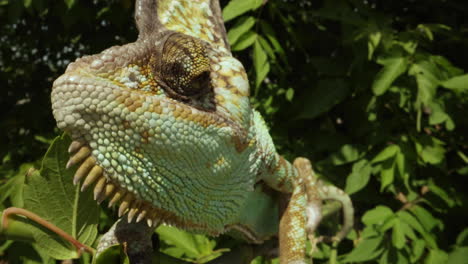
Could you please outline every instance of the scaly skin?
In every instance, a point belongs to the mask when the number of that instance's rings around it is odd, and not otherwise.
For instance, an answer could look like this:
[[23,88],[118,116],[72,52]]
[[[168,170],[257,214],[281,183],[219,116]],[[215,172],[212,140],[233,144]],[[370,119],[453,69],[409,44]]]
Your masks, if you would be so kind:
[[75,182],[84,179],[83,188],[94,184],[95,199],[101,201],[109,197],[112,204],[120,202],[119,216],[128,213],[128,221],[146,219],[150,226],[162,223],[169,223],[185,229],[216,235],[231,229],[241,231],[250,242],[260,242],[268,238],[239,221],[242,210],[248,207],[248,201],[256,183],[262,182],[279,191],[293,194],[280,225],[280,241],[281,263],[303,263],[305,258],[305,244],[307,232],[312,233],[321,219],[321,201],[325,199],[339,200],[344,204],[345,224],[337,239],[341,239],[352,226],[352,206],[348,196],[334,186],[321,186],[314,177],[310,163],[305,158],[297,159],[294,166],[277,154],[274,145],[262,118],[250,105],[248,80],[242,64],[231,55],[217,1],[202,0],[198,1],[141,0],[136,3],[135,17],[140,34],[137,41],[123,46],[112,47],[99,54],[81,58],[70,64],[65,73],[54,82],[51,96],[53,112],[59,128],[69,133],[74,141],[70,147],[71,157],[68,166],[78,165]]

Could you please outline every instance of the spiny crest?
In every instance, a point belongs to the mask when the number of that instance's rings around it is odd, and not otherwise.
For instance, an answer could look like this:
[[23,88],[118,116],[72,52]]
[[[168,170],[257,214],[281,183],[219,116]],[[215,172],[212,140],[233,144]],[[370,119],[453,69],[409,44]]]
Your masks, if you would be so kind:
[[159,20],[167,29],[186,34],[197,38],[207,42],[219,49],[229,53],[229,45],[227,41],[225,30],[218,1],[210,0],[181,0],[177,1],[167,0],[158,0],[157,12]]

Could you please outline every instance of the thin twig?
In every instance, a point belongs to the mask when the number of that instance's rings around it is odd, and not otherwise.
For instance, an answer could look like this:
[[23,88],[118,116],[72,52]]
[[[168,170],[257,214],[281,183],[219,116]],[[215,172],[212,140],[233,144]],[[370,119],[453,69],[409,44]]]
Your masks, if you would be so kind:
[[45,220],[36,214],[27,210],[21,208],[11,207],[3,210],[2,223],[2,229],[7,229],[9,222],[9,215],[21,215],[28,218],[33,221],[41,225],[47,229],[55,233],[75,246],[79,257],[83,251],[93,254],[94,253],[94,249],[80,242],[64,231],[55,225]]

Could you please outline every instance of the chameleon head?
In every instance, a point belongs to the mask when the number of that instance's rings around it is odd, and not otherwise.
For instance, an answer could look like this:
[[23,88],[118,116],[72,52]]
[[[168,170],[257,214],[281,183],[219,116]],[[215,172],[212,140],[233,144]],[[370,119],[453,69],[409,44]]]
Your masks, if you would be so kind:
[[147,218],[149,225],[162,220],[188,229],[200,230],[215,234],[221,232],[226,224],[235,216],[255,178],[255,167],[241,166],[256,157],[251,122],[251,114],[248,99],[248,81],[242,65],[227,52],[215,49],[209,43],[184,34],[168,31],[163,34],[122,46],[111,47],[99,54],[81,58],[69,65],[65,73],[54,82],[51,96],[53,112],[59,128],[69,133],[73,140],[70,150],[72,155],[68,166],[77,165],[75,183],[84,178],[83,189],[94,183],[95,200],[101,201],[110,196],[111,204],[120,202],[119,215],[127,213],[130,220],[136,217],[137,221]]

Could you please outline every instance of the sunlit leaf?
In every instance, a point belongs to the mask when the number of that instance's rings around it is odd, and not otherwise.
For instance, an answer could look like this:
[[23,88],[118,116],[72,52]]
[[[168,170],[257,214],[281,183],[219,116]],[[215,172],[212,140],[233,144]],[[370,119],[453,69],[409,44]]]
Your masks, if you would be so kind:
[[258,37],[256,33],[252,31],[247,31],[246,33],[239,37],[239,38],[236,43],[232,46],[232,50],[235,51],[240,51],[245,49],[253,45]]
[[468,264],[468,247],[457,247],[448,255],[448,259],[446,263],[466,264]]
[[64,0],[64,1],[69,9],[73,7],[75,3],[76,0]]
[[229,30],[227,35],[230,44],[233,45],[236,43],[239,38],[253,27],[255,23],[255,18],[254,18],[250,16],[245,16],[247,17],[241,17],[241,18],[237,20],[236,24]]
[[403,56],[396,57],[384,58],[378,60],[379,64],[384,66],[379,72],[376,77],[372,85],[372,89],[375,95],[379,96],[385,93],[391,86],[396,79],[407,70],[408,66],[408,58]]
[[[74,170],[65,168],[68,158],[68,148],[70,141],[69,137],[63,136],[55,139],[44,157],[41,170],[27,177],[24,189],[24,203],[25,209],[32,211],[46,220],[54,224],[83,243],[91,246],[97,235],[97,226],[99,215],[99,209],[92,197],[92,189],[81,193],[80,186],[73,186],[73,178]],[[31,225],[31,229],[37,242],[38,247],[49,255],[57,259],[67,259],[77,257],[76,249],[67,243],[65,243],[53,233]]]
[[432,164],[438,164],[442,162],[445,157],[445,154],[446,150],[443,146],[441,142],[435,138],[431,137],[429,140],[424,142],[424,145],[422,145],[422,149],[418,150],[418,153],[424,162]]
[[376,31],[369,34],[367,45],[368,45],[368,59],[371,60],[374,53],[374,52],[380,43],[382,37],[382,33],[380,31]]
[[267,59],[267,57],[266,53],[257,40],[254,45],[253,58],[253,62],[256,74],[255,86],[258,87],[262,82],[265,78],[270,70],[270,65]]
[[420,206],[412,206],[410,210],[416,217],[420,223],[421,223],[425,230],[430,231],[437,226],[441,224],[440,220],[436,219],[433,215],[424,208]]
[[24,2],[24,6],[25,8],[29,8],[31,6],[32,2],[32,0],[23,0]]
[[395,160],[393,159],[389,159],[383,163],[382,168],[380,175],[381,179],[381,191],[382,191],[388,186],[393,183],[395,176]]
[[412,242],[411,261],[413,263],[420,259],[424,252],[425,246],[426,245],[424,241],[425,240],[417,239]]
[[412,64],[408,72],[408,73],[416,78],[418,89],[418,103],[425,106],[430,104],[435,95],[437,86],[439,85],[439,71],[435,64],[428,60],[425,60],[420,62]]
[[402,249],[405,244],[406,241],[405,238],[401,224],[401,219],[400,221],[397,217],[393,226],[392,235],[392,243],[396,248],[401,249]]
[[362,240],[343,260],[345,263],[352,262],[362,262],[373,259],[381,254],[384,250],[380,246],[383,239],[382,235],[377,237],[367,238]]
[[234,18],[247,12],[248,11],[257,9],[261,4],[262,4],[263,0],[231,0],[223,10],[223,17],[226,22]]
[[468,74],[463,75],[457,76],[442,82],[441,83],[442,86],[448,89],[451,89],[458,92],[467,92],[468,90]]
[[164,240],[166,244],[172,246],[161,251],[175,257],[183,257],[195,260],[203,258],[208,261],[217,257],[222,253],[218,252],[215,252],[214,249],[216,245],[215,241],[210,239],[203,235],[199,234],[192,234],[174,227],[166,226],[164,225],[159,227],[156,231],[159,235],[160,239]]
[[379,205],[373,209],[368,211],[364,214],[361,221],[367,225],[381,224],[385,221],[390,217],[394,215],[393,211],[388,207],[383,205]]
[[342,165],[356,160],[360,158],[361,154],[357,146],[349,144],[344,144],[338,151],[334,153],[330,156],[331,162],[335,165]]
[[456,242],[456,244],[459,246],[468,246],[468,228],[465,228],[462,232],[461,231],[457,237]]
[[430,249],[429,255],[426,259],[425,264],[444,264],[449,262],[447,262],[448,258],[448,254],[445,252],[441,250],[437,249],[432,249],[431,251]]
[[393,144],[388,146],[384,149],[378,154],[374,157],[371,162],[374,163],[381,162],[389,159],[393,157],[400,151],[400,147],[397,145]]
[[370,163],[366,160],[361,160],[353,165],[351,174],[347,177],[345,192],[350,195],[356,192],[357,192],[366,186],[370,178],[371,171],[372,169]]

